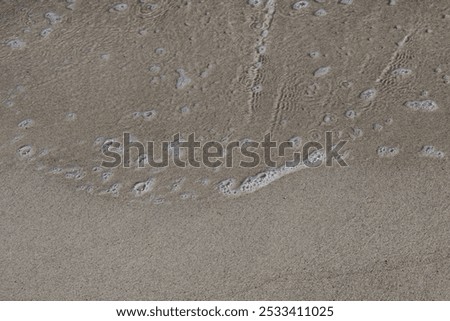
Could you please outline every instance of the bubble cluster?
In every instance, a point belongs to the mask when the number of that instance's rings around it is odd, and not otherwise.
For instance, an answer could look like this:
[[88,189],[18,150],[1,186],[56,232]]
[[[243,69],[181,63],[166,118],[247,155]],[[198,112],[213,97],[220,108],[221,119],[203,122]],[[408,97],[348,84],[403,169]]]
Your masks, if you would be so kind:
[[231,178],[220,182],[217,186],[218,190],[223,194],[229,196],[237,196],[241,194],[251,193],[266,186],[290,173],[295,172],[302,169],[319,166],[323,162],[325,155],[324,150],[315,150],[309,153],[307,158],[304,161],[297,164],[287,164],[277,168],[271,168],[252,176],[247,177],[240,185],[236,187],[236,180]]
[[377,148],[377,153],[379,157],[393,157],[399,154],[400,150],[398,147],[388,146],[381,146]]
[[108,194],[114,197],[118,197],[119,195],[120,189],[122,188],[122,184],[120,183],[113,183],[108,189],[104,190],[99,193],[100,195],[104,195]]
[[438,109],[438,106],[436,102],[432,100],[418,100],[414,101],[408,101],[404,104],[406,107],[416,111],[434,111]]
[[65,178],[68,179],[80,180],[84,178],[86,174],[85,173],[82,169],[76,168],[78,169],[73,169],[67,170],[65,174]]
[[427,145],[423,146],[420,152],[421,155],[426,157],[437,158],[443,158],[445,157],[445,153],[439,150],[435,147],[431,145]]
[[113,174],[112,172],[104,172],[101,174],[101,178],[102,182],[106,182],[110,180]]
[[251,91],[254,93],[260,93],[263,89],[262,85],[258,84],[260,85],[256,85],[251,88]]
[[90,194],[93,194],[95,190],[95,187],[94,186],[90,184],[85,184],[87,185],[82,185],[77,187],[77,191],[84,191]]
[[394,76],[407,76],[412,74],[412,70],[404,68],[398,68],[394,70],[390,73]]
[[157,114],[156,110],[147,110],[149,111],[137,112],[132,113],[133,119],[142,119],[146,121],[148,121],[154,119],[157,115]]

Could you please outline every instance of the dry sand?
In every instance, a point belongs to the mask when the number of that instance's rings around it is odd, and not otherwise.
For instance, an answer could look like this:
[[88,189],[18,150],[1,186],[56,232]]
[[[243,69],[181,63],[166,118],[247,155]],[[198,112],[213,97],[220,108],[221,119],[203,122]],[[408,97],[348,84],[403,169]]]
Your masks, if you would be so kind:
[[[1,179],[0,194],[0,300],[450,300],[450,167],[448,162],[450,110],[450,7],[447,1],[390,0],[316,1],[282,1],[189,1],[109,1],[0,1],[0,122]],[[267,169],[262,165],[255,168],[126,168],[102,169],[100,145],[107,139],[119,139],[125,131],[142,141],[170,139],[175,133],[194,133],[204,141],[261,140],[267,132],[280,141],[296,137],[322,140],[326,130],[347,141],[347,167],[323,167],[293,171],[251,192],[229,197],[221,193],[217,184],[232,177],[235,190],[247,178]],[[146,194],[136,197],[132,187],[151,178],[154,185]],[[117,193],[106,192],[115,184],[120,187]]]

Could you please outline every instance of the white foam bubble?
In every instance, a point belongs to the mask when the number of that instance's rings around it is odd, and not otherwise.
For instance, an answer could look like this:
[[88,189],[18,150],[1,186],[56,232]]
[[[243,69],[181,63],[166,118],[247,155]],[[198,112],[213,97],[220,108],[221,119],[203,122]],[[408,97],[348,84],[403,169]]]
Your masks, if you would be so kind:
[[17,151],[18,156],[23,159],[32,157],[33,156],[35,152],[34,148],[30,145],[22,145]]
[[42,149],[38,154],[38,157],[42,157],[46,156],[51,152],[47,149],[46,148]]
[[132,188],[132,192],[136,197],[140,197],[150,192],[154,186],[155,180],[154,178],[149,178],[149,179],[143,182],[139,182],[135,184]]
[[380,124],[378,123],[373,124],[373,130],[378,131],[378,132],[382,130],[383,128],[384,127]]
[[109,194],[113,196],[114,197],[118,197],[119,195],[120,189],[122,188],[122,184],[120,183],[113,183],[108,189],[104,190],[99,193],[101,195]]
[[324,66],[326,67],[321,67],[314,71],[314,77],[319,77],[323,76],[327,74],[331,71],[331,67],[329,66]]
[[264,45],[262,45],[258,47],[257,50],[258,54],[260,54],[261,55],[266,53],[267,49],[268,48]]
[[44,14],[44,16],[49,22],[49,23],[53,25],[54,24],[61,22],[62,19],[61,16],[54,12],[48,12]]
[[166,53],[166,50],[165,49],[160,47],[161,48],[157,48],[156,47],[155,52],[157,55],[162,55]]
[[170,187],[170,191],[173,192],[180,190],[182,186],[186,179],[183,177],[181,178],[179,178],[172,183]]
[[80,180],[84,178],[85,177],[85,173],[80,169],[73,169],[66,172],[65,177],[67,179],[71,179]]
[[232,188],[235,184],[235,180],[233,179],[227,179],[225,180],[220,182],[217,186],[218,190],[223,194],[228,196],[237,195],[238,193],[238,191]]
[[345,5],[351,5],[353,2],[353,0],[339,0],[339,3]]
[[95,188],[92,184],[85,184],[87,185],[82,185],[77,187],[76,190],[79,191],[84,191],[90,194],[92,194],[94,192]]
[[206,186],[210,184],[210,179],[206,177],[204,177],[200,179],[199,180],[198,182],[202,185]]
[[161,66],[157,64],[152,64],[154,65],[149,66],[148,70],[151,72],[156,74],[160,72],[161,70]]
[[404,105],[409,108],[416,111],[434,111],[438,109],[439,108],[436,102],[432,100],[418,100],[414,101],[406,101]]
[[368,100],[367,101],[374,99],[377,93],[376,89],[372,88],[365,90],[362,92],[361,92],[359,97],[364,100]]
[[326,114],[325,116],[324,114],[323,121],[325,124],[329,124],[335,121],[336,120],[334,115],[330,114]]
[[356,118],[357,114],[354,110],[348,109],[350,110],[348,110],[344,113],[345,117],[349,119],[353,119]]
[[47,28],[43,29],[40,33],[40,36],[44,38],[47,38],[53,30],[52,28]]
[[322,164],[325,155],[324,150],[315,150],[309,154],[307,159],[304,161],[294,165],[287,164],[277,168],[272,168],[259,173],[254,176],[247,177],[240,185],[236,187],[236,181],[231,178],[220,182],[217,186],[218,190],[223,194],[229,196],[235,196],[247,193],[251,193],[264,187],[286,175],[297,171],[303,169],[311,167],[316,167]]
[[31,119],[26,119],[19,122],[18,127],[21,128],[27,129],[33,126],[34,125],[34,121]]
[[325,9],[321,8],[314,12],[314,15],[320,17],[325,16],[327,15],[327,11]]
[[14,101],[10,100],[11,99],[7,99],[2,102],[2,103],[5,107],[10,108],[14,106]]
[[183,114],[187,114],[191,111],[190,110],[189,106],[185,105],[186,106],[183,106],[180,108],[180,112]]
[[78,118],[77,117],[76,113],[72,112],[68,112],[70,113],[67,113],[65,119],[68,121],[74,121]]
[[180,194],[180,199],[185,200],[192,199],[193,197],[193,195],[191,193],[187,192],[183,193]]
[[296,2],[292,5],[292,9],[295,10],[299,10],[305,8],[309,6],[309,2],[307,1],[298,1]]
[[359,138],[363,136],[364,133],[362,129],[360,128],[351,128],[352,131],[350,135],[351,135],[353,139]]
[[253,93],[258,93],[262,91],[263,89],[262,85],[254,85],[256,86],[252,87],[252,89],[251,89]]
[[182,69],[177,69],[178,75],[179,73],[179,78],[177,79],[176,86],[177,89],[183,89],[190,84],[192,80],[188,77],[186,75],[184,70]]
[[51,168],[49,171],[50,174],[52,174],[56,175],[61,174],[63,173],[63,169],[59,167],[53,167],[55,168]]
[[164,204],[166,200],[164,199],[166,198],[160,197],[155,197],[154,201],[152,202],[156,205],[159,205]]
[[113,173],[111,172],[103,172],[101,175],[101,180],[104,182],[106,182],[110,180],[113,175]]
[[320,57],[320,52],[318,51],[312,51],[311,53],[310,51],[308,55],[312,58],[316,58]]
[[13,49],[20,49],[25,47],[26,45],[26,43],[20,39],[16,38],[8,41],[6,43],[7,46]]
[[253,7],[258,7],[264,2],[261,0],[249,0],[247,1],[248,5],[249,5]]
[[127,10],[128,10],[128,5],[125,3],[118,3],[114,5],[113,6],[110,11],[123,12]]

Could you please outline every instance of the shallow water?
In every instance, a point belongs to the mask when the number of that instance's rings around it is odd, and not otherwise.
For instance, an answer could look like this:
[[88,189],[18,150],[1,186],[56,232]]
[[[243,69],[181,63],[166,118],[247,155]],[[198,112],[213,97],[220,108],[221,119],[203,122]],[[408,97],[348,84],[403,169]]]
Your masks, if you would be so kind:
[[[186,136],[193,132],[204,141],[261,140],[267,132],[281,142],[295,137],[304,141],[323,139],[325,131],[333,131],[336,136],[349,141],[346,148],[351,151],[349,165],[371,158],[389,162],[392,157],[401,158],[403,162],[429,162],[432,167],[447,162],[446,153],[450,152],[448,140],[450,63],[447,43],[450,24],[445,1],[421,2],[393,1],[246,1],[215,3],[200,1],[129,1],[121,3],[100,3],[77,0],[73,1],[2,1],[0,5],[2,44],[0,48],[0,62],[3,75],[0,81],[2,164],[20,161],[51,178],[51,184],[71,185],[74,191],[86,192],[96,197],[114,197],[154,204],[169,202],[198,201],[212,197],[223,197],[219,183],[232,179],[236,186],[243,186],[257,174],[271,170],[262,165],[255,168],[163,168],[101,168],[101,145],[108,139],[119,140],[126,131],[142,142],[169,140],[176,132]],[[271,188],[266,180],[260,187]],[[291,171],[301,179],[301,171]],[[257,183],[249,191],[259,191]]]

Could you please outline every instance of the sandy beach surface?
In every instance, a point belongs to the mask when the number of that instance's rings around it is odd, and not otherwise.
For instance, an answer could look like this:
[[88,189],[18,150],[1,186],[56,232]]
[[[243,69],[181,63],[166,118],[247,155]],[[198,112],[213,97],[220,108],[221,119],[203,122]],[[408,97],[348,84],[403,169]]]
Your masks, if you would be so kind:
[[[448,160],[450,153],[450,6],[447,1],[389,0],[318,0],[302,1],[258,0],[208,1],[194,0],[172,1],[4,1],[0,2],[0,300],[450,300],[450,168]],[[260,163],[251,167],[239,166],[239,155],[231,167],[181,167],[171,163],[165,168],[137,167],[140,157],[132,152],[130,166],[104,167],[104,150],[116,142],[123,143],[123,134],[129,132],[132,142],[163,142],[179,133],[183,142],[192,133],[202,143],[261,142],[268,133],[275,142],[318,143],[325,145],[326,132],[331,132],[335,142],[346,141],[342,150],[347,166],[304,166],[308,160],[292,170]],[[169,156],[179,153],[169,145]],[[123,145],[115,150],[123,157]]]

